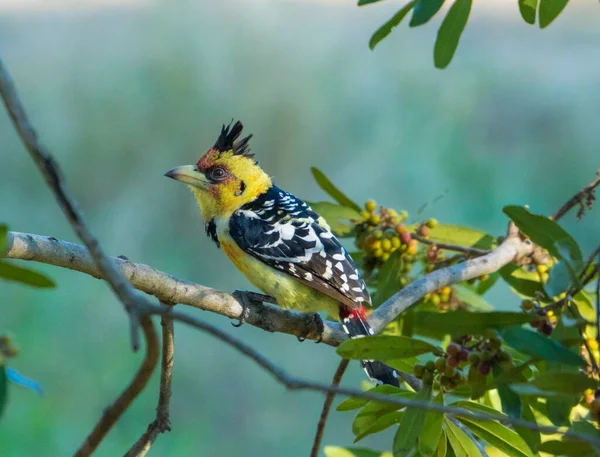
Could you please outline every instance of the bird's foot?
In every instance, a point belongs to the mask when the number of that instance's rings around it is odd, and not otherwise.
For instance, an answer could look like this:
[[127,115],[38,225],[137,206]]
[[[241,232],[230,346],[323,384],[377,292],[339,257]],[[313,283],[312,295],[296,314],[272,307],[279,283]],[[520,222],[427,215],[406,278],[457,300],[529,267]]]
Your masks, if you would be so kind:
[[[320,343],[322,340],[324,329],[324,325],[323,321],[321,317],[318,313],[308,314],[307,316],[309,320],[309,326],[314,324],[316,327],[318,335],[319,335],[315,343]],[[308,336],[312,333],[309,328],[306,333],[301,336],[297,336],[298,342],[304,342]]]
[[246,321],[249,315],[250,311],[249,306],[253,304],[271,303],[276,304],[276,302],[274,298],[267,295],[249,291],[237,290],[233,292],[232,296],[239,302],[242,307],[242,312],[241,312],[237,323],[231,323],[235,327],[239,327],[243,325]]

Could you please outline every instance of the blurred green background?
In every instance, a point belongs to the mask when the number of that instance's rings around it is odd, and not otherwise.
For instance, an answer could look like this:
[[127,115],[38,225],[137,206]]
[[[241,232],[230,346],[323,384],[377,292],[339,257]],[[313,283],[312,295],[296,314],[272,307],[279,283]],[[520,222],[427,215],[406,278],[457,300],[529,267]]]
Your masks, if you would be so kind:
[[[202,284],[229,291],[250,286],[204,235],[200,215],[188,190],[162,176],[171,167],[194,162],[215,140],[222,123],[238,117],[255,136],[251,148],[280,186],[311,202],[326,198],[311,178],[309,167],[315,164],[356,201],[374,198],[381,204],[410,211],[413,218],[437,217],[440,221],[479,227],[499,236],[507,223],[500,209],[507,204],[530,204],[533,211],[550,213],[593,177],[600,160],[598,75],[600,71],[600,8],[595,1],[572,2],[554,24],[542,31],[521,21],[516,1],[494,2],[477,1],[453,62],[445,72],[433,69],[433,44],[440,17],[425,27],[409,31],[404,23],[372,53],[367,46],[369,36],[403,4],[394,0],[360,9],[351,1],[220,1],[128,2],[120,6],[95,2],[0,2],[0,49],[42,138],[60,162],[69,185],[106,250]],[[103,410],[131,378],[142,357],[130,351],[127,319],[104,283],[81,274],[42,265],[32,265],[56,279],[59,289],[43,292],[1,282],[0,331],[11,331],[22,353],[11,365],[44,385],[44,398],[14,386],[0,428],[0,456],[70,456],[89,432]],[[250,361],[208,336],[178,325],[171,414],[173,431],[159,438],[150,455],[307,456],[323,398],[311,392],[289,393]],[[0,219],[13,229],[77,241],[2,111],[0,115]],[[325,382],[331,379],[337,359],[333,349],[250,327],[232,328],[226,318],[186,309],[245,340],[293,374]],[[157,376],[98,449],[97,456],[122,455],[144,430],[155,412]],[[578,224],[572,214],[565,223],[588,252],[599,239],[600,211],[596,210]],[[323,442],[345,446],[351,442],[351,413],[333,413]],[[502,309],[516,309],[516,298],[494,289],[490,300]],[[364,375],[355,363],[344,382],[356,386]],[[379,435],[366,444],[383,450],[390,440]]]

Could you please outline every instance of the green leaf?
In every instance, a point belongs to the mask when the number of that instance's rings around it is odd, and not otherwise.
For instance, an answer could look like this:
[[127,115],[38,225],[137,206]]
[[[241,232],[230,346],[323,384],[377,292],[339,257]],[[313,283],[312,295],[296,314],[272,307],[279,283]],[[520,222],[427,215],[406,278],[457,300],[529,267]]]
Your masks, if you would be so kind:
[[392,454],[388,452],[380,452],[365,448],[345,448],[330,446],[324,446],[324,452],[326,457],[392,457]]
[[556,297],[569,289],[573,282],[570,269],[568,265],[565,261],[560,261],[554,265],[550,271],[548,280],[544,285],[544,290],[549,297]]
[[7,242],[8,226],[4,224],[0,224],[0,257],[4,255],[4,251],[6,248]]
[[476,445],[467,434],[447,418],[444,418],[444,424],[449,442],[456,456],[457,457],[481,457],[481,453]]
[[388,21],[379,28],[372,36],[369,42],[369,47],[372,51],[377,44],[385,38],[391,33],[392,29],[399,25],[408,12],[413,8],[417,0],[412,0],[402,8]]
[[317,183],[321,188],[323,190],[342,206],[350,208],[354,210],[360,214],[362,208],[350,199],[331,182],[325,175],[325,174],[315,167],[311,167],[312,174]]
[[387,365],[400,371],[408,372],[412,372],[413,368],[415,364],[419,363],[419,360],[415,357],[409,357],[411,358],[393,359],[389,359],[385,361]]
[[414,27],[422,25],[426,23],[439,11],[443,4],[445,0],[419,0],[416,4],[413,9],[413,14],[410,23],[409,22],[410,27]]
[[[358,409],[363,407],[371,401],[363,398],[349,397],[338,405],[336,409],[338,411],[348,411]],[[366,391],[369,393],[390,394],[404,393],[405,391],[397,387],[389,385],[380,385]]]
[[470,401],[460,400],[455,402],[450,405],[454,407],[459,407],[468,410],[478,412],[482,412],[490,415],[497,416],[499,420],[506,419],[507,416],[501,412],[491,407],[484,404]]
[[[514,426],[515,431],[522,437],[529,447],[534,453],[537,452],[539,447],[541,443],[541,437],[540,432],[536,430],[532,430],[521,426]],[[537,423],[537,421],[532,409],[528,402],[524,401],[522,403],[521,418],[530,422]]]
[[537,5],[537,0],[519,0],[518,2],[519,10],[523,19],[529,24],[534,24],[535,20]]
[[[500,398],[502,409],[506,414],[512,417],[519,417],[521,410],[521,400],[518,394],[511,390],[507,384],[499,384],[497,387],[498,394]],[[502,365],[498,363],[492,363],[492,371],[495,379],[500,379],[504,376],[506,371]]]
[[[594,300],[587,291],[581,289],[577,294],[573,296],[573,300],[580,315],[589,322],[594,322],[596,319],[596,312],[594,302]],[[563,321],[565,316],[563,315],[560,321]]]
[[374,3],[376,3],[383,0],[359,0],[358,2],[358,6],[362,6]]
[[[415,446],[424,426],[428,412],[422,408],[407,407],[402,421],[398,429],[394,438],[393,449],[393,457],[399,457],[409,456]],[[414,399],[428,401],[431,399],[432,391],[432,385],[425,383]]]
[[562,396],[556,397],[547,398],[546,403],[546,408],[547,416],[554,425],[559,426],[569,426],[571,423],[570,418],[571,410],[578,404],[578,399],[574,398],[569,398]]
[[434,457],[446,457],[447,451],[447,447],[448,443],[447,442],[446,432],[442,427],[442,433],[438,442],[438,446],[434,455]]
[[467,247],[472,247],[482,249],[492,249],[496,244],[496,239],[492,236],[480,230],[453,224],[438,224],[435,228],[431,229],[428,239],[433,242],[457,245]]
[[[421,456],[426,457],[430,457],[434,456],[440,440],[442,433],[443,413],[435,411],[429,411],[427,413],[422,432],[418,439],[418,450]],[[432,402],[444,406],[444,399],[443,392],[440,390]]]
[[487,389],[487,383],[486,381],[487,377],[480,374],[478,366],[469,365],[469,371],[467,380],[469,386],[471,390],[470,398],[475,400],[483,396]]
[[442,353],[440,349],[424,341],[402,336],[385,336],[374,336],[365,338],[349,339],[345,341],[337,348],[337,352],[342,358],[360,360],[377,360],[384,361],[390,359],[397,359],[409,357],[431,352],[438,354]]
[[373,422],[361,433],[355,437],[354,442],[355,444],[366,437],[376,433],[378,433],[394,425],[400,424],[404,415],[404,411],[399,411],[386,414],[380,417]]
[[434,49],[434,63],[436,68],[444,69],[450,63],[456,50],[462,33],[467,23],[472,4],[472,0],[456,0],[448,12],[438,31]]
[[470,429],[474,434],[500,450],[510,457],[534,457],[526,442],[514,431],[497,422],[480,422],[469,418],[459,417],[457,419]]
[[[401,408],[400,406],[392,404],[372,401],[370,401],[357,415],[354,420],[352,426],[352,432],[357,436],[361,435],[371,427],[376,420],[388,414]],[[400,391],[400,392],[390,396],[394,398],[408,398],[410,399],[415,397],[415,393],[408,391]]]
[[480,281],[475,290],[478,294],[482,296],[490,289],[494,286],[500,277],[499,273],[496,272],[489,275],[488,279],[481,281]]
[[524,395],[548,396],[552,397],[556,394],[580,398],[585,390],[595,388],[597,383],[583,374],[571,372],[546,372],[528,383],[515,384],[511,385],[511,389]]
[[505,342],[510,346],[523,353],[539,359],[547,360],[551,360],[559,363],[576,366],[584,366],[585,362],[579,354],[573,352],[561,344],[537,332],[527,330],[521,327],[512,327],[502,331],[501,334]]
[[437,337],[449,334],[454,335],[482,334],[486,329],[500,329],[531,322],[537,318],[524,313],[510,312],[474,312],[462,310],[458,310],[444,313],[423,311],[414,313],[414,324],[415,332],[424,335]]
[[540,28],[544,28],[554,21],[554,20],[562,11],[566,6],[569,0],[540,0],[539,11],[539,20]]
[[373,299],[373,306],[376,307],[402,289],[402,285],[400,281],[402,274],[403,259],[402,254],[399,249],[392,253],[386,262],[381,267],[378,277],[377,291]]
[[527,271],[512,263],[510,263],[499,270],[500,275],[516,294],[523,298],[531,298],[539,296],[544,297],[546,296],[543,284],[539,280],[539,276],[535,273]]
[[493,306],[488,303],[480,294],[469,288],[459,284],[454,286],[457,298],[462,302],[477,310],[489,311],[493,309]]
[[0,260],[0,278],[22,283],[33,287],[44,288],[52,288],[56,287],[55,283],[49,278],[39,273],[29,269],[14,265],[5,261]]
[[307,202],[308,205],[317,213],[324,218],[336,236],[343,237],[352,234],[354,229],[351,220],[357,220],[361,217],[360,213],[351,208],[339,205],[329,202],[317,202],[311,203]]
[[544,442],[539,447],[539,451],[554,455],[558,455],[570,457],[580,457],[592,454],[593,450],[591,446],[587,443],[582,441],[567,439],[561,440],[563,441],[553,440]]
[[7,398],[7,390],[8,382],[6,372],[6,368],[4,364],[0,364],[0,419],[2,416],[3,410],[4,410]]
[[517,226],[521,232],[528,236],[534,243],[548,250],[550,254],[567,263],[571,273],[572,279],[575,279],[583,267],[583,259],[580,247],[570,235],[556,222],[543,215],[538,215],[530,213],[527,209],[519,206],[506,206],[503,211]]

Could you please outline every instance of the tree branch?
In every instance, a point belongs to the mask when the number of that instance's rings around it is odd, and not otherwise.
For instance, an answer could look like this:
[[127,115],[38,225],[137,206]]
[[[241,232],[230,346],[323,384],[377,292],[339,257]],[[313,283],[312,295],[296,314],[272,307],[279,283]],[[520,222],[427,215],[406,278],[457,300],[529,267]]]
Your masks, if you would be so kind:
[[577,205],[581,205],[581,208],[577,214],[578,219],[581,219],[585,207],[591,208],[592,204],[595,199],[594,192],[595,188],[600,184],[600,167],[596,173],[596,178],[559,208],[555,214],[551,216],[551,219],[558,220],[562,217],[569,211]]
[[158,339],[150,316],[143,316],[140,321],[146,343],[146,355],[139,369],[131,382],[111,406],[104,410],[101,418],[83,444],[75,454],[75,457],[86,457],[91,455],[116,422],[129,407],[133,401],[143,390],[147,384],[158,362],[159,348]]
[[491,251],[482,249],[451,244],[441,243],[435,241],[421,236],[416,233],[411,233],[411,237],[424,244],[437,246],[439,249],[443,249],[456,252],[463,253],[470,256],[479,256],[488,254]]
[[500,246],[483,256],[437,270],[414,281],[401,290],[370,314],[369,321],[376,334],[399,315],[412,307],[427,294],[439,290],[440,288],[495,272],[507,264],[523,257],[533,252],[534,243],[522,240],[516,227],[512,222],[509,226],[508,235]]
[[161,322],[162,328],[162,352],[161,375],[159,397],[155,421],[149,424],[146,431],[125,455],[125,457],[144,457],[147,453],[159,434],[170,431],[169,407],[171,394],[171,386],[174,351],[174,334],[173,321],[167,314],[162,316]]
[[[143,264],[136,264],[124,258],[110,258],[114,265],[137,289],[157,297],[161,302],[182,304],[223,315],[236,320],[242,312],[242,307],[230,294],[197,284],[182,280]],[[15,232],[8,232],[6,255],[11,258],[35,261],[82,272],[100,279],[99,271],[87,251],[83,246],[49,237]],[[319,336],[312,320],[306,319],[305,315],[266,304],[262,305],[249,304],[249,313],[247,323],[271,332],[287,333],[297,336],[308,335],[308,338],[316,340]],[[323,343],[336,346],[347,338],[337,322],[324,321]]]
[[[318,454],[320,447],[325,427],[335,395],[335,392],[328,392],[325,399],[319,421],[311,452],[309,457],[318,457]],[[349,359],[342,359],[334,375],[331,385],[334,386],[338,386],[349,364]]]
[[23,106],[17,94],[13,81],[4,65],[0,59],[0,93],[8,113],[18,134],[33,160],[39,169],[73,229],[88,249],[101,277],[105,279],[130,316],[132,335],[132,344],[135,351],[139,345],[139,315],[136,308],[136,303],[142,304],[149,304],[148,300],[136,293],[126,279],[114,266],[111,260],[104,252],[98,241],[91,233],[75,201],[68,192],[65,185],[57,163],[47,149],[39,140],[26,114]]

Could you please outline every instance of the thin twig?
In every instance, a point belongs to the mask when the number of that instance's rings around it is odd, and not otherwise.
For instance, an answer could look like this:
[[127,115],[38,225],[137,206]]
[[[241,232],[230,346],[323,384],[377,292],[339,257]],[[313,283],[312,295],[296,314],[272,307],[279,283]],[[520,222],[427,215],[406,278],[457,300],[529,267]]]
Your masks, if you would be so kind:
[[[563,217],[566,213],[579,204],[583,205],[585,203],[590,206],[594,199],[594,191],[597,186],[600,185],[600,169],[597,171],[595,179],[582,189],[557,210],[555,214],[551,216],[551,219],[558,220]],[[584,212],[581,209],[578,213],[579,220]]]
[[437,246],[439,249],[443,249],[466,254],[470,256],[479,256],[488,254],[490,251],[488,250],[451,244],[441,243],[435,241],[421,236],[416,233],[411,233],[411,237],[415,239],[424,244]]
[[471,418],[483,421],[495,421],[500,420],[504,423],[508,423],[547,434],[559,434],[596,445],[600,445],[600,438],[593,436],[558,427],[541,425],[523,419],[504,416],[499,419],[498,414],[491,414],[479,411],[474,411],[452,406],[442,406],[438,404],[410,398],[396,397],[362,391],[357,389],[331,385],[293,377],[241,340],[208,323],[183,313],[171,310],[163,306],[157,306],[150,312],[161,315],[167,314],[175,321],[183,322],[193,327],[211,334],[249,358],[271,375],[280,383],[290,390],[309,390],[325,393],[332,392],[337,394],[406,407],[411,407],[444,413],[450,416]]
[[162,330],[162,351],[161,374],[159,397],[155,420],[148,426],[146,431],[125,455],[125,457],[144,457],[147,453],[154,442],[158,435],[166,431],[170,431],[169,407],[171,394],[171,387],[173,363],[174,351],[174,335],[173,320],[167,315],[163,315],[161,320]]
[[6,109],[21,140],[44,177],[72,228],[88,249],[101,277],[105,279],[130,316],[132,344],[135,351],[139,345],[139,315],[136,308],[136,303],[151,303],[136,292],[126,279],[114,266],[113,262],[104,252],[98,241],[91,233],[76,203],[67,190],[57,163],[45,146],[40,142],[34,129],[31,124],[17,93],[14,83],[1,59],[0,61],[0,94],[4,102]]
[[146,353],[143,361],[132,381],[114,402],[114,403],[104,410],[101,418],[83,444],[75,454],[75,457],[86,457],[91,455],[117,421],[129,407],[133,401],[143,390],[147,384],[157,364],[159,355],[159,345],[157,335],[154,329],[150,316],[145,316],[140,319],[140,323],[142,328],[146,343]]
[[[327,392],[317,427],[317,428],[311,452],[309,457],[317,457],[320,447],[325,427],[335,396],[335,392]],[[332,386],[338,386],[349,364],[349,359],[342,359],[338,366],[331,383]]]

